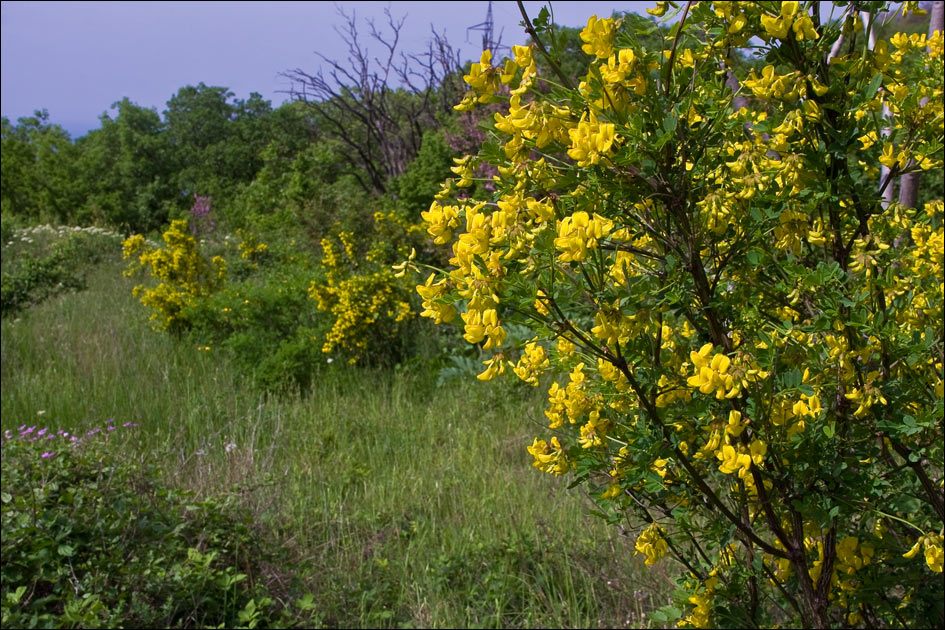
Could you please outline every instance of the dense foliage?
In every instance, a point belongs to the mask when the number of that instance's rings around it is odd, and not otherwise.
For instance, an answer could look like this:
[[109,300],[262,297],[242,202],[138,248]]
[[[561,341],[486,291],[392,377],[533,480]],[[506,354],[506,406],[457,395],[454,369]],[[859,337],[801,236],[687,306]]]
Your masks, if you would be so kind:
[[17,229],[12,223],[4,223],[2,240],[5,245],[3,265],[0,274],[0,313],[5,317],[16,314],[51,297],[66,291],[84,289],[87,270],[117,248],[121,238],[119,234],[100,228],[93,227],[89,228],[41,225]]
[[275,603],[267,586],[269,568],[280,562],[280,551],[261,544],[248,518],[232,500],[198,499],[163,484],[155,470],[121,458],[110,443],[117,433],[133,431],[133,422],[118,426],[112,422],[78,436],[23,424],[17,432],[7,430],[2,439],[2,584],[2,622],[5,627],[98,627],[185,628],[217,625],[252,628],[261,625],[310,624],[311,598],[301,600],[294,606]]
[[[591,17],[581,35],[591,68],[577,86],[550,61],[551,75],[538,73],[537,57],[555,58],[542,46],[543,17],[530,25],[533,45],[513,47],[513,57],[495,64],[488,50],[464,77],[471,88],[457,109],[502,102],[479,153],[463,158],[424,217],[430,236],[453,251],[447,270],[435,270],[418,289],[428,318],[461,326],[466,341],[490,351],[481,380],[510,371],[535,386],[549,369],[561,376],[548,387],[548,433],[528,447],[537,468],[555,475],[571,474],[594,491],[603,516],[631,527],[648,565],[672,556],[680,568],[680,604],[663,615],[694,627],[788,625],[932,626],[942,624],[943,494],[943,206],[941,198],[915,207],[887,201],[883,193],[904,174],[941,171],[943,154],[942,34],[895,34],[874,44],[868,36],[885,5],[836,3],[831,21],[815,3],[782,2],[659,3],[651,13],[679,20],[656,48],[614,20]],[[469,196],[465,191],[484,162],[495,169],[493,196]],[[507,342],[507,322],[529,325],[535,337],[517,347]],[[751,50],[751,72],[736,75],[732,58],[735,49]]]

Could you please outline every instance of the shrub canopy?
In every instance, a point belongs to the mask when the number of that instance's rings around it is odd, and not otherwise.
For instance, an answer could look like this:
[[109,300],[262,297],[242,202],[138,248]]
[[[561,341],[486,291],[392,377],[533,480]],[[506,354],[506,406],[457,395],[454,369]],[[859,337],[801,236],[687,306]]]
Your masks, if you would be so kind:
[[[663,611],[689,625],[753,627],[768,624],[907,626],[942,624],[941,574],[943,509],[943,201],[914,208],[884,201],[884,192],[903,175],[942,168],[942,35],[898,35],[873,43],[870,36],[886,6],[836,3],[831,20],[814,3],[768,2],[662,3],[650,13],[675,20],[660,49],[640,43],[651,33],[623,32],[619,20],[591,17],[581,35],[591,68],[576,87],[564,73],[539,76],[536,57],[554,58],[542,45],[543,21],[529,23],[532,45],[514,47],[512,58],[495,63],[487,51],[465,78],[471,88],[457,109],[502,102],[479,154],[463,158],[424,217],[429,235],[452,250],[449,269],[435,270],[418,289],[428,318],[461,325],[465,340],[490,352],[480,379],[489,380],[508,370],[535,386],[547,370],[559,375],[548,387],[548,431],[528,448],[538,469],[556,475],[571,474],[592,491],[606,517],[629,524],[648,565],[670,556],[679,563],[682,606]],[[465,196],[484,163],[497,169],[491,199]],[[507,346],[505,324],[529,324],[535,337],[521,347]],[[749,51],[752,70],[740,76],[739,51]]]

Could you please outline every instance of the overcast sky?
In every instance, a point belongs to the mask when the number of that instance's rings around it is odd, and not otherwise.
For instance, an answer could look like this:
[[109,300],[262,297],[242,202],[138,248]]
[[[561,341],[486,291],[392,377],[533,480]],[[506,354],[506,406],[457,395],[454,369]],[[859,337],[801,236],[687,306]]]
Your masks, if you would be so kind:
[[[480,54],[482,32],[465,30],[484,21],[489,2],[479,1],[306,2],[49,2],[3,1],[0,5],[0,68],[0,113],[12,120],[46,107],[53,122],[62,125],[74,138],[99,125],[98,117],[123,96],[140,105],[163,111],[166,102],[180,87],[200,83],[230,88],[239,99],[257,91],[276,106],[285,100],[288,83],[278,73],[298,67],[313,74],[320,67],[315,51],[339,60],[347,55],[342,40],[332,28],[342,23],[337,8],[383,23],[383,10],[389,6],[394,17],[407,17],[401,36],[405,52],[421,52],[428,41],[431,23],[470,59]],[[556,22],[570,26],[583,26],[591,13],[608,17],[614,10],[642,12],[653,2],[553,2]],[[506,45],[525,42],[515,2],[493,2],[495,32]],[[532,18],[537,15],[544,2],[524,2]]]

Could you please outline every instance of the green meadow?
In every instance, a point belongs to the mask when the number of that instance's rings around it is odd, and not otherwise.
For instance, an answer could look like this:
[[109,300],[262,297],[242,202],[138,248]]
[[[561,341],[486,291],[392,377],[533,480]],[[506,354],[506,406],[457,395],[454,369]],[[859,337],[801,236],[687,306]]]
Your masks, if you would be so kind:
[[315,601],[315,620],[327,626],[430,627],[639,627],[647,610],[665,604],[658,594],[671,586],[634,556],[633,540],[589,512],[592,505],[580,490],[531,468],[525,448],[542,423],[543,396],[538,388],[455,379],[436,386],[436,374],[426,367],[387,369],[326,365],[308,391],[267,394],[251,387],[225,354],[153,331],[144,308],[130,295],[134,282],[122,276],[117,253],[89,271],[86,291],[62,293],[2,323],[2,428],[13,431],[24,423],[77,434],[112,422],[138,424],[118,431],[104,449],[117,460],[158,466],[162,483],[192,492],[195,497],[232,497],[252,519],[252,536],[287,553],[284,565],[267,567],[273,584],[290,578]]

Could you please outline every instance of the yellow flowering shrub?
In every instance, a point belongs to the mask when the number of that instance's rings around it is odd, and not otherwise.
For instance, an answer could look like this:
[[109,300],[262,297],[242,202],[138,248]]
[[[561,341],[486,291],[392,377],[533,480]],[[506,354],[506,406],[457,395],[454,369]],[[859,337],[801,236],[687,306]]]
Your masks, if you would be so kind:
[[260,241],[258,235],[238,228],[237,233],[240,239],[237,248],[241,258],[246,261],[251,268],[257,268],[259,263],[269,252],[269,248],[267,244]]
[[411,294],[409,284],[391,268],[390,262],[409,253],[411,240],[418,240],[423,230],[395,212],[375,212],[372,234],[356,234],[342,230],[321,240],[322,256],[317,266],[318,278],[310,283],[309,296],[316,301],[317,308],[331,316],[330,329],[320,341],[322,352],[327,355],[339,355],[354,363],[369,356],[375,359],[383,359],[384,347],[399,342],[414,314],[410,302]]
[[123,242],[123,257],[131,260],[126,276],[145,269],[158,281],[157,285],[149,288],[143,285],[136,286],[133,293],[146,306],[152,309],[151,319],[159,329],[175,332],[181,332],[189,327],[189,321],[181,315],[186,307],[220,289],[226,281],[226,262],[221,256],[214,256],[208,260],[199,250],[197,242],[188,230],[186,220],[174,220],[163,234],[164,247],[153,247],[139,234],[130,237]]
[[[591,69],[574,89],[542,90],[534,59],[549,54],[538,40],[503,63],[484,57],[466,78],[470,90],[459,109],[504,100],[508,108],[496,114],[492,142],[456,166],[465,186],[473,182],[472,164],[490,163],[497,171],[492,198],[470,198],[448,184],[424,216],[429,239],[450,249],[449,268],[419,277],[424,316],[461,329],[463,338],[486,352],[482,381],[513,374],[531,385],[548,378],[547,433],[526,447],[537,469],[555,475],[571,474],[591,488],[603,513],[636,527],[636,547],[649,564],[674,562],[680,569],[682,626],[940,626],[942,565],[943,491],[943,201],[912,208],[882,201],[882,191],[902,176],[943,166],[943,72],[941,32],[929,38],[898,35],[871,45],[854,6],[838,2],[831,23],[813,2],[663,2],[650,12],[678,22],[662,49],[647,49],[610,19],[591,18],[581,36]],[[752,42],[760,69],[741,77],[731,74],[731,50]],[[508,322],[528,325],[535,336],[518,347],[505,335]],[[891,169],[879,182],[879,165]]]

